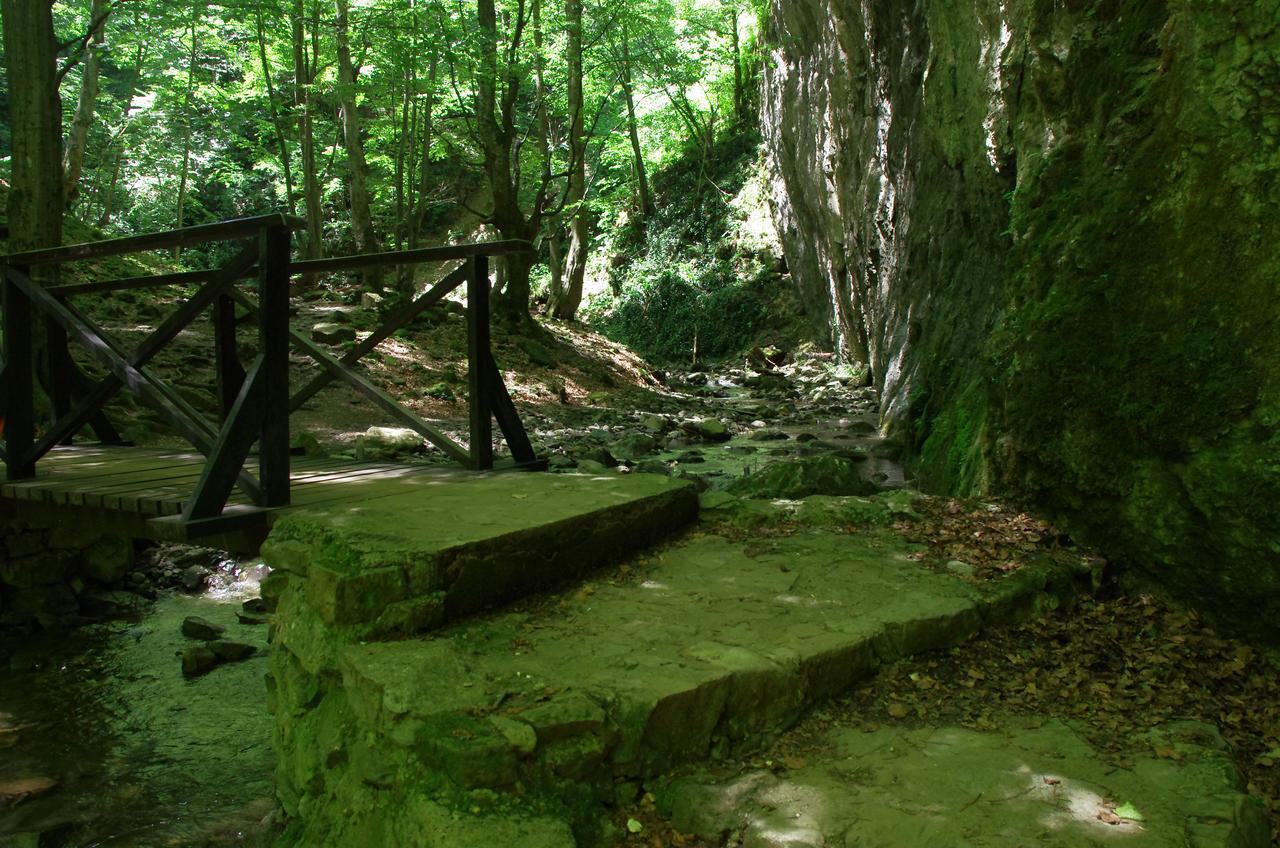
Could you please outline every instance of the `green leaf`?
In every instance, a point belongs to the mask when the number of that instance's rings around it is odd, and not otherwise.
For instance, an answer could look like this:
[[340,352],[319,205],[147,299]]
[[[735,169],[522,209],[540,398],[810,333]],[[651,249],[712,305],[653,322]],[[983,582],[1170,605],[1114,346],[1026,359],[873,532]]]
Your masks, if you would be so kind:
[[1139,822],[1145,821],[1145,817],[1129,802],[1126,803],[1116,808],[1114,812],[1116,816],[1130,821]]
[[627,821],[627,828],[630,833],[637,834],[642,832],[644,828],[643,824],[635,818],[629,818]]

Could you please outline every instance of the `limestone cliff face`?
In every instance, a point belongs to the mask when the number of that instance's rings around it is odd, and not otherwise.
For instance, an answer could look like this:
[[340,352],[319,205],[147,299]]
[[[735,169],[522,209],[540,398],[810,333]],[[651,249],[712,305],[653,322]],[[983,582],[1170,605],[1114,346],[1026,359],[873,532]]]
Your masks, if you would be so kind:
[[1257,614],[1240,623],[1255,634],[1280,642],[1280,0],[958,0],[946,3],[897,0],[773,0],[769,21],[762,107],[776,221],[794,278],[813,314],[825,317],[844,353],[868,361],[883,398],[886,426],[906,437],[925,487],[948,491],[1011,490],[1035,497],[1073,527],[1158,575],[1163,584],[1221,610],[1241,605]]

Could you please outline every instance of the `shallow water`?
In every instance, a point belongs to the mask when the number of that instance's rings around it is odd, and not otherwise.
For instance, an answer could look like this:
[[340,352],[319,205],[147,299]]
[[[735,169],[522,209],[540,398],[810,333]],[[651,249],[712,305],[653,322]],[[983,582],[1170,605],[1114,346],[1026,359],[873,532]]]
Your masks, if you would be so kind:
[[46,777],[58,783],[51,791],[7,805],[0,795],[0,847],[254,845],[272,806],[271,720],[265,706],[265,652],[242,662],[222,665],[196,680],[184,679],[178,654],[193,642],[180,634],[182,618],[193,614],[227,626],[226,638],[266,647],[266,626],[239,625],[235,614],[252,587],[244,584],[197,596],[164,591],[142,621],[96,624],[60,638],[0,645],[0,656],[12,656],[0,672],[0,781]]

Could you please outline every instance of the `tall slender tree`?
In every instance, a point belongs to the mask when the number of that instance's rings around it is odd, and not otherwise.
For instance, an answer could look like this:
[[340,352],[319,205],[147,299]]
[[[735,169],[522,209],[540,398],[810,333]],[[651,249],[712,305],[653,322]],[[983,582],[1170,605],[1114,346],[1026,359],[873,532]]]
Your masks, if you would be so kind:
[[71,128],[66,141],[63,162],[64,191],[68,205],[74,201],[78,193],[89,131],[95,116],[102,48],[105,41],[105,28],[111,5],[106,0],[90,0],[89,32],[85,47],[81,84]]
[[573,320],[582,299],[588,250],[588,215],[585,203],[586,181],[586,137],[584,127],[582,10],[582,0],[565,0],[567,39],[566,45],[568,112],[569,127],[568,138],[569,155],[568,176],[565,206],[569,214],[569,242],[562,287],[551,292],[549,310],[553,316],[566,320]]
[[[338,101],[343,143],[347,158],[347,183],[352,233],[358,250],[363,253],[380,251],[379,239],[374,228],[368,186],[368,170],[357,95],[357,71],[351,56],[348,0],[336,0],[336,15],[335,26],[338,67]],[[371,274],[366,276],[366,282],[375,288],[379,286],[380,275]]]

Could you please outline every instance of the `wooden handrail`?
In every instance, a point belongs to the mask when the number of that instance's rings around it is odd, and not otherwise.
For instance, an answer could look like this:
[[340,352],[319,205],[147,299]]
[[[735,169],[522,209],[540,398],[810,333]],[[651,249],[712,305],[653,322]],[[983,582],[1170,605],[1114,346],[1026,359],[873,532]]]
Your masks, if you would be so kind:
[[[502,240],[298,262],[290,261],[291,231],[306,226],[299,218],[274,214],[137,236],[0,256],[0,283],[4,290],[3,326],[9,363],[0,376],[0,395],[7,395],[10,414],[1,457],[11,480],[34,477],[36,462],[55,445],[66,442],[88,423],[96,432],[114,434],[103,414],[104,404],[120,389],[130,388],[208,458],[181,516],[186,523],[210,522],[221,515],[233,487],[238,485],[257,506],[270,508],[289,504],[289,413],[333,380],[342,380],[457,461],[482,471],[493,468],[492,419],[496,419],[518,466],[537,467],[537,458],[491,353],[489,323],[489,257],[532,252],[535,246],[523,240]],[[463,447],[353,370],[363,355],[466,283],[470,444]],[[374,331],[339,359],[289,326],[289,277],[452,260],[463,263],[422,293],[388,313]],[[251,242],[223,267],[46,287],[32,280],[31,267],[201,243],[244,240]],[[177,284],[199,287],[131,352],[121,348],[69,299],[70,295]],[[209,421],[147,367],[155,355],[201,314],[211,308],[214,317],[215,387],[222,414],[220,423]],[[50,379],[55,416],[51,427],[36,440],[33,371],[35,306],[45,324],[52,362]],[[247,308],[258,329],[258,357],[246,371],[239,358],[237,305]],[[318,362],[322,371],[290,399],[288,370],[290,346]],[[85,379],[65,349],[68,336],[76,338],[108,373],[94,384]],[[256,299],[236,288],[237,281],[257,277]],[[244,468],[255,442],[259,446],[257,478]]]
[[[479,255],[496,256],[532,252],[536,249],[530,242],[519,240],[502,240],[425,248],[414,250],[350,256],[292,262],[290,268],[291,276],[297,276],[360,270],[370,268],[464,259]],[[46,289],[55,295],[64,296],[156,287],[167,285],[196,285],[205,283],[218,273],[217,269],[200,270],[112,279],[104,281],[51,286]],[[254,267],[243,274],[241,278],[250,278],[258,272]]]
[[7,260],[11,265],[28,266],[54,264],[211,242],[236,240],[254,236],[264,229],[274,227],[296,230],[305,228],[305,221],[297,217],[276,213],[182,228],[158,233],[123,237],[79,244],[33,250],[8,255]]
[[420,249],[297,261],[292,264],[292,273],[296,275],[361,270],[370,268],[464,259],[480,256],[496,256],[532,252],[536,249],[532,243],[522,240],[500,240],[496,241],[429,247]]

